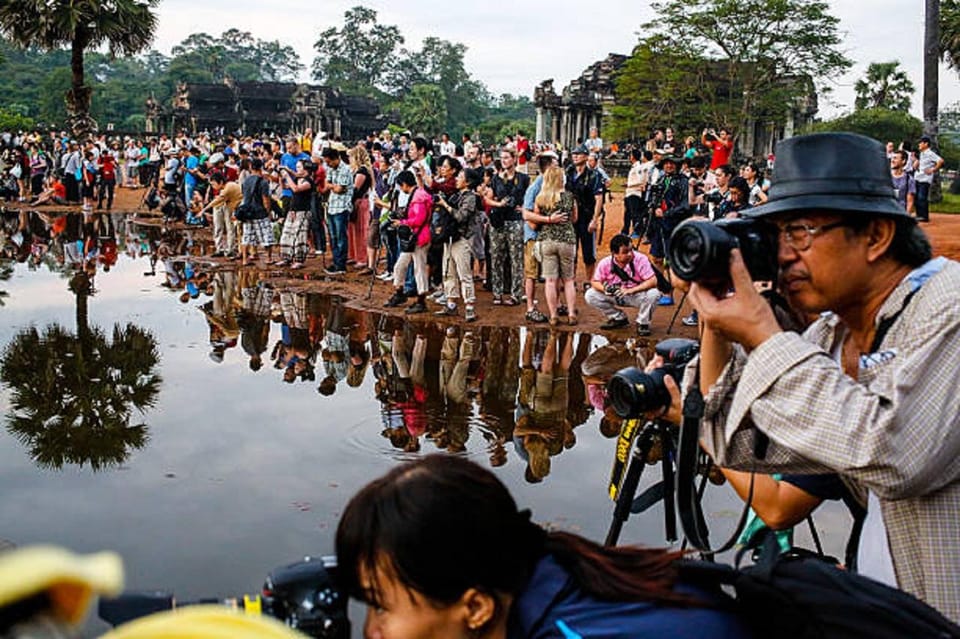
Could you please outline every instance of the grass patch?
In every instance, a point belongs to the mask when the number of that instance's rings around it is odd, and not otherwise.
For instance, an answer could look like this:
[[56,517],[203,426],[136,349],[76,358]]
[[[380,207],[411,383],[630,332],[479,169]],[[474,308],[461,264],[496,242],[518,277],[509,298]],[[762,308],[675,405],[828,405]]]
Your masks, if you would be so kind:
[[945,188],[942,195],[943,198],[941,202],[933,203],[930,204],[930,210],[937,213],[960,214],[960,195],[949,193]]

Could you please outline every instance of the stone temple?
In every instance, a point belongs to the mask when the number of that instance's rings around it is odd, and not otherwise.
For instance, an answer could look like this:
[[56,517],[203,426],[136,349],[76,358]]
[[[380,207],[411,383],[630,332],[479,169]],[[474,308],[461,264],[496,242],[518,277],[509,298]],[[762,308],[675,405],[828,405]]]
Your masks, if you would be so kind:
[[[558,142],[568,149],[587,138],[591,127],[596,127],[603,138],[603,122],[616,102],[616,75],[629,57],[625,55],[612,53],[605,58],[589,66],[558,94],[555,89],[553,78],[544,81],[534,89],[534,102],[536,110],[536,141]],[[818,110],[818,100],[812,82],[808,82],[809,92],[805,97],[793,104],[786,119],[776,122],[756,120],[748,122],[744,129],[737,132],[737,151],[740,156],[764,158],[772,152],[777,141],[793,135],[812,121]],[[662,122],[661,127],[671,126],[671,122]],[[685,131],[680,134],[698,133]]]
[[387,115],[382,114],[377,101],[364,97],[345,95],[339,89],[324,86],[283,82],[227,82],[221,83],[188,83],[179,85],[169,107],[150,99],[146,105],[147,131],[153,133],[172,133],[184,130],[192,134],[202,131],[251,134],[265,132],[281,135],[292,132],[301,132],[308,128],[348,140],[361,139],[371,132],[383,129],[387,123]]

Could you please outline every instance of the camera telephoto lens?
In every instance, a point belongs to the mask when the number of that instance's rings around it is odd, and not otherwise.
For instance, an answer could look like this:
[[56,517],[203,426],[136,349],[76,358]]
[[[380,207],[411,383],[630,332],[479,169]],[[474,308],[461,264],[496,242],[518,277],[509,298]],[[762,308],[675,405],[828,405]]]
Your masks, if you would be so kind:
[[661,368],[655,370],[648,374],[636,367],[629,367],[619,371],[608,381],[606,389],[611,405],[618,416],[624,419],[637,419],[647,412],[664,408],[670,405],[671,401],[670,395],[663,381],[664,376],[670,372]]
[[728,270],[728,258],[730,250],[737,246],[737,239],[711,222],[703,220],[688,220],[679,225],[672,234],[669,246],[669,258],[672,271],[684,281],[701,281],[727,275]]

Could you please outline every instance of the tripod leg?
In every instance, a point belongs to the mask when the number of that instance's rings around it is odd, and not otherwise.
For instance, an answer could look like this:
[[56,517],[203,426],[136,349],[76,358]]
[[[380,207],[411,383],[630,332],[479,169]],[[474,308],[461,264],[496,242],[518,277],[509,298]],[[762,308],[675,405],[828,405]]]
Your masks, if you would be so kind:
[[611,524],[604,545],[609,546],[615,546],[619,538],[623,526],[630,514],[630,510],[646,461],[647,456],[652,445],[653,429],[648,423],[638,437],[630,463],[620,491],[617,496],[615,508]]

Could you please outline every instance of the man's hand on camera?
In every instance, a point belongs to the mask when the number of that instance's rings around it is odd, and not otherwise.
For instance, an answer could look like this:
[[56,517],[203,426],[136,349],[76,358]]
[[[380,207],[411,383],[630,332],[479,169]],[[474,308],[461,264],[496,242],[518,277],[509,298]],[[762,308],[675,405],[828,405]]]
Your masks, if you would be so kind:
[[768,303],[756,290],[739,250],[734,249],[731,253],[730,266],[730,274],[734,290],[730,293],[718,297],[714,292],[698,283],[691,284],[689,298],[699,313],[706,327],[732,342],[739,343],[750,352],[775,334],[782,331]]
[[[655,419],[678,425],[682,424],[682,399],[680,389],[677,383],[670,374],[663,377],[664,385],[670,393],[671,401],[670,405],[665,409],[659,409],[645,413],[645,417],[652,420]],[[664,365],[664,361],[660,355],[655,355],[650,361],[645,368],[645,372],[648,374]]]

